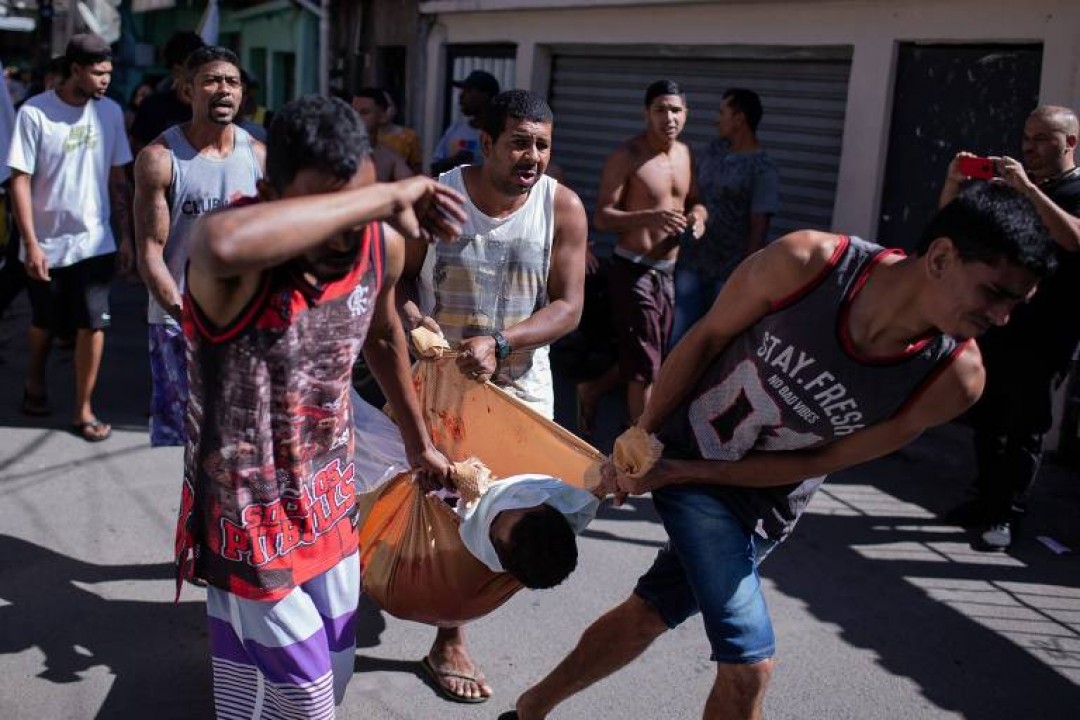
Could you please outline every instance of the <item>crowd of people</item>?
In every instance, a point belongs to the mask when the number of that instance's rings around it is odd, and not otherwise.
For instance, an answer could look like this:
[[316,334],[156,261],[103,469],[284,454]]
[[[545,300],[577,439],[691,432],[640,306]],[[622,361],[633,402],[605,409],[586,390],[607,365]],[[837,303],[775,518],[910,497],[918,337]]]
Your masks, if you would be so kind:
[[[586,305],[586,277],[600,266],[590,251],[588,215],[576,192],[553,177],[556,119],[542,95],[502,88],[481,69],[457,82],[463,119],[446,129],[424,174],[420,137],[396,121],[393,99],[382,88],[362,87],[344,97],[305,96],[278,109],[269,127],[252,120],[251,83],[234,52],[181,32],[164,49],[170,77],[135,89],[128,111],[105,96],[111,77],[111,47],[93,34],[73,36],[49,88],[20,105],[6,162],[17,237],[3,280],[20,272],[31,302],[30,360],[20,408],[34,417],[51,413],[45,369],[54,339],[74,342],[75,401],[70,429],[88,442],[104,441],[113,432],[93,401],[109,321],[109,288],[116,273],[136,269],[148,292],[151,444],[185,447],[176,547],[177,579],[205,585],[217,715],[332,718],[352,674],[360,577],[356,513],[350,389],[360,354],[392,410],[418,483],[451,490],[450,462],[427,429],[411,377],[407,332],[423,327],[441,334],[457,353],[457,370],[479,383],[491,382],[550,420],[555,396],[549,348],[577,328]],[[671,79],[643,87],[643,130],[613,149],[599,178],[593,227],[618,236],[606,267],[613,363],[577,386],[581,429],[587,432],[601,397],[625,386],[628,434],[645,433],[662,449],[651,468],[636,474],[608,461],[602,486],[615,500],[650,492],[669,539],[624,601],[595,621],[561,663],[519,697],[511,716],[532,720],[632,661],[663,633],[700,611],[717,669],[704,717],[759,718],[777,652],[758,573],[761,562],[786,540],[826,475],[897,450],[926,430],[972,410],[978,464],[977,496],[953,516],[978,528],[980,549],[1007,549],[1037,473],[1050,417],[1051,385],[1069,363],[1080,333],[1054,313],[1074,291],[1080,236],[1080,174],[1073,157],[1080,129],[1071,109],[1035,108],[1022,131],[1023,161],[995,156],[996,180],[971,182],[960,152],[950,165],[937,212],[910,255],[843,234],[808,229],[771,239],[770,221],[781,209],[779,172],[756,135],[766,109],[756,92],[733,87],[717,110],[717,139],[699,152],[679,140],[690,108],[687,92]],[[458,627],[439,627],[423,664],[448,700],[483,703],[493,692]],[[510,542],[506,527],[490,539],[497,549]]]

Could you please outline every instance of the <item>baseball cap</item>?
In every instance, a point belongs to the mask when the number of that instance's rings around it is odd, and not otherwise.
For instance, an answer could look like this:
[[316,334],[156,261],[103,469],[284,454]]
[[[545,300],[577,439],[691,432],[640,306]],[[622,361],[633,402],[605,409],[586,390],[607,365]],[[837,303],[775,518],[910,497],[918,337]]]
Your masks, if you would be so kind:
[[67,62],[73,62],[82,65],[111,60],[112,56],[112,49],[106,41],[97,35],[90,33],[74,34],[67,43],[64,58]]
[[473,88],[484,92],[492,97],[499,94],[500,88],[498,80],[491,74],[482,70],[474,70],[463,80],[453,81],[452,86],[459,88]]

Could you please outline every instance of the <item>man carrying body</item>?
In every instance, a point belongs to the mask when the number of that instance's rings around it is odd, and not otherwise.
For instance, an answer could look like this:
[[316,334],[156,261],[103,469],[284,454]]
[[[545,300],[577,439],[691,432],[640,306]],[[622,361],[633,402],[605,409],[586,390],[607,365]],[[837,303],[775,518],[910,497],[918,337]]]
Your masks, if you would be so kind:
[[[452,346],[460,348],[459,370],[480,382],[490,380],[549,418],[554,414],[554,394],[548,346],[577,327],[583,304],[587,220],[578,195],[544,175],[551,152],[553,116],[544,99],[520,89],[496,95],[484,113],[480,136],[484,165],[459,167],[441,176],[440,182],[468,197],[468,216],[460,240],[429,247],[408,246],[403,280],[416,280],[420,304],[405,303],[401,311],[408,330],[435,321]],[[461,628],[441,628],[427,659],[441,686],[453,699],[477,702],[492,692],[468,656]]]
[[461,89],[458,99],[459,108],[465,117],[455,122],[448,127],[438,142],[433,153],[432,174],[436,176],[462,164],[480,164],[484,161],[480,145],[481,121],[487,103],[500,92],[499,82],[493,75],[481,70],[474,70],[463,80],[454,82],[453,86]]
[[152,446],[183,445],[187,393],[186,346],[180,324],[188,239],[193,225],[203,213],[256,194],[256,184],[262,173],[266,148],[233,122],[241,100],[241,78],[238,58],[227,48],[208,46],[191,53],[186,64],[185,91],[192,101],[192,121],[171,127],[138,154],[135,170],[135,224],[139,269],[149,291],[148,322],[152,385],[150,432]]
[[349,372],[361,346],[399,421],[409,463],[436,485],[447,475],[448,462],[430,443],[411,383],[408,353],[395,306],[394,285],[403,263],[403,237],[457,236],[461,197],[425,177],[376,186],[366,136],[355,111],[339,100],[309,96],[285,105],[270,128],[265,179],[259,182],[259,198],[205,216],[192,230],[183,317],[190,358],[185,476],[176,545],[179,577],[206,581],[216,707],[219,717],[258,716],[260,706],[275,717],[334,717],[330,705],[340,703],[353,668],[359,575]]
[[[1073,311],[1080,296],[1080,170],[1074,161],[1080,126],[1075,113],[1066,107],[1044,106],[1035,109],[1025,122],[1022,143],[1024,165],[1012,158],[994,158],[1001,179],[1031,200],[1058,246],[1059,270],[1043,282],[1031,303],[1018,309],[1008,326],[991,330],[980,341],[987,373],[987,389],[972,413],[977,474],[975,499],[949,513],[952,518],[978,529],[977,550],[1007,550],[1015,536],[1016,523],[1022,519],[1043,456],[1043,440],[1052,423],[1051,401],[1053,380],[1065,373],[1080,336],[1080,328]],[[941,195],[942,205],[953,200],[966,178],[960,171],[959,155],[951,164]]]
[[668,356],[638,427],[663,441],[663,457],[640,478],[606,469],[606,479],[617,498],[650,491],[670,539],[628,599],[591,625],[568,657],[517,701],[520,720],[543,718],[561,701],[629,663],[666,630],[701,611],[718,670],[703,717],[759,719],[775,653],[774,635],[761,590],[757,566],[775,545],[785,539],[827,474],[888,454],[916,438],[923,430],[956,417],[979,396],[985,379],[978,348],[970,338],[1006,321],[1014,307],[1031,296],[1039,278],[1054,268],[1053,246],[1030,203],[1008,188],[981,186],[961,195],[930,223],[914,258],[853,238],[808,230],[785,236],[744,261],[721,290],[719,299]]
[[719,135],[696,160],[696,174],[700,196],[709,211],[705,234],[699,239],[682,243],[676,265],[674,326],[668,347],[673,347],[692,325],[707,312],[725,280],[743,259],[764,246],[771,218],[779,209],[779,176],[775,165],[758,143],[756,130],[764,112],[758,94],[746,89],[734,88],[725,92],[716,123]]
[[[120,106],[104,96],[112,77],[111,47],[100,38],[90,34],[74,35],[66,47],[66,78],[58,88],[29,99],[19,111],[8,163],[12,170],[11,188],[14,210],[22,241],[32,312],[29,367],[22,408],[29,415],[47,415],[45,372],[52,336],[76,330],[75,353],[75,404],[71,430],[89,442],[104,441],[111,433],[111,427],[96,417],[91,404],[104,346],[104,329],[110,323],[109,290],[118,260],[122,271],[130,270],[132,251],[130,220],[130,188],[124,166],[132,161]],[[117,244],[109,221],[114,221],[121,240]]]
[[[684,95],[678,83],[662,79],[649,86],[645,94],[645,130],[616,149],[606,160],[600,184],[594,221],[597,230],[619,233],[609,273],[610,294],[618,343],[617,379],[627,384],[627,405],[631,424],[635,423],[647,403],[671,330],[674,314],[673,273],[681,237],[688,232],[696,239],[704,232],[707,211],[698,201],[690,151],[678,138],[685,124],[687,108]],[[583,403],[592,408],[596,398],[613,385],[611,374],[582,389]]]

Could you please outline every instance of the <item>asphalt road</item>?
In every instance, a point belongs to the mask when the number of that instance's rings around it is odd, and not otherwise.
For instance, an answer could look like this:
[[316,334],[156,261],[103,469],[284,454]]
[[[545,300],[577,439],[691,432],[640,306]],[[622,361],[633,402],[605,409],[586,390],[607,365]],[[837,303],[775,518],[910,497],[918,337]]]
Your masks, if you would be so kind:
[[[1074,471],[1051,464],[1045,469],[1025,533],[1009,555],[986,555],[971,551],[965,531],[940,523],[935,517],[963,497],[970,475],[968,430],[956,424],[933,432],[899,454],[830,479],[791,541],[772,555],[762,569],[778,638],[780,662],[765,706],[773,720],[860,718],[1049,720],[1080,718],[1080,484]],[[16,412],[25,368],[27,309],[22,298],[0,322],[0,692],[0,718],[192,719],[212,716],[203,595],[189,586],[175,604],[170,559],[179,494],[181,451],[149,448],[145,429],[148,380],[140,288],[118,284],[97,403],[99,414],[117,428],[111,440],[93,446],[65,431],[71,404],[71,352],[56,351],[50,365],[50,394],[56,413],[41,423]],[[497,691],[484,706],[456,705],[440,699],[418,666],[434,634],[430,628],[394,619],[363,603],[355,672],[340,717],[348,720],[494,718],[571,647],[586,624],[626,595],[665,537],[645,497],[620,510],[606,506],[582,539],[579,571],[561,587],[547,592],[524,592],[470,629],[471,648]],[[663,636],[638,662],[569,702],[554,715],[559,718],[698,718],[714,672],[699,619]],[[1034,537],[1050,535],[1075,551],[1056,556]]]

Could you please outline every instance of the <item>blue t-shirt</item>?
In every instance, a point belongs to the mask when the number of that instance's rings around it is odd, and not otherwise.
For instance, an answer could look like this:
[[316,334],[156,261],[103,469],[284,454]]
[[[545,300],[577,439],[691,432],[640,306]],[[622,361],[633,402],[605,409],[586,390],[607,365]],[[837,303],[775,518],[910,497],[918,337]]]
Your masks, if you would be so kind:
[[744,258],[752,214],[775,215],[779,209],[779,176],[776,166],[763,150],[746,153],[730,152],[727,141],[719,139],[712,142],[696,156],[698,185],[701,198],[709,213],[705,234],[700,240],[684,242],[679,254],[679,264],[703,277],[711,279],[725,279]]

